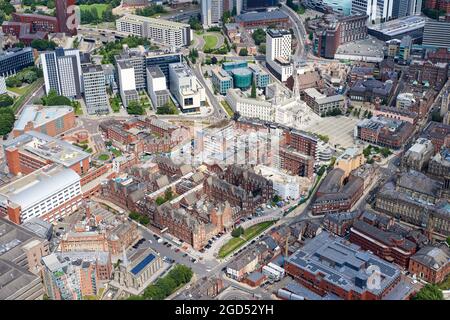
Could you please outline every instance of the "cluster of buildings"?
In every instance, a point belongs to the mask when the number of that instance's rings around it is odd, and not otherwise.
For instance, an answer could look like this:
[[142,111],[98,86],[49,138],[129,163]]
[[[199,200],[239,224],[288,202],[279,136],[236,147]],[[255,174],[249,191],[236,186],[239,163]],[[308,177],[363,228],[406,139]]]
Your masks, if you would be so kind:
[[[12,20],[10,21],[4,21],[2,24],[2,30],[4,34],[13,36],[18,40],[22,42],[26,45],[30,45],[33,40],[37,40],[48,39],[48,34],[59,33],[64,33],[71,36],[77,34],[77,28],[75,20],[70,17],[76,13],[72,8],[75,6],[75,0],[62,0],[55,8],[55,16],[51,16],[47,15],[30,13],[19,13],[13,12],[11,16]],[[69,24],[72,19],[73,21],[72,25]]]
[[159,119],[155,116],[145,118],[136,118],[126,121],[110,120],[104,121],[100,124],[100,128],[105,134],[106,139],[112,142],[113,146],[124,152],[135,154],[136,157],[144,154],[161,153],[169,153],[173,148],[189,139],[190,135],[189,129],[183,126],[177,126]]
[[185,46],[189,46],[193,38],[192,31],[189,25],[181,23],[160,19],[140,16],[136,15],[127,14],[116,20],[116,27],[117,31],[144,38],[146,38],[161,44],[177,48]]
[[212,82],[216,90],[223,95],[227,95],[228,89],[235,88],[240,89],[244,91],[250,88],[254,82],[257,88],[264,89],[270,82],[270,78],[269,74],[256,64],[251,64],[249,65],[247,61],[235,61],[233,62],[225,62],[222,64],[222,68],[217,68],[212,71]]

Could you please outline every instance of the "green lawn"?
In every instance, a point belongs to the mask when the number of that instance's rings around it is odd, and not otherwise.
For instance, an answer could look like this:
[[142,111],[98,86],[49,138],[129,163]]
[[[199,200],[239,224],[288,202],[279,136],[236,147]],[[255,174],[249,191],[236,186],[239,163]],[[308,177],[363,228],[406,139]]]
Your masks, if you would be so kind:
[[19,95],[21,95],[25,94],[29,85],[24,85],[20,87],[7,87],[7,91],[8,90],[15,93]]
[[110,159],[108,158],[110,158],[108,154],[102,154],[98,156],[98,159],[102,161],[106,161]]
[[45,83],[44,82],[43,78],[39,78],[39,79],[29,85],[27,85],[24,91],[19,98],[16,99],[12,107],[13,111],[16,112],[16,110],[22,106],[32,93]]
[[255,225],[245,230],[243,235],[238,238],[233,238],[220,248],[218,256],[220,258],[224,258],[242,246],[247,242],[251,240],[257,236],[262,232],[271,226],[276,222],[274,221],[266,221],[268,222],[263,222]]
[[228,101],[222,100],[221,103],[227,113],[230,117],[233,117],[234,113],[232,109],[227,102]]
[[108,8],[108,4],[92,4],[88,5],[84,4],[85,5],[79,5],[80,9],[80,11],[83,11],[90,10],[95,7],[97,10],[99,18],[100,17],[102,17],[103,12]]
[[110,150],[114,155],[114,156],[118,157],[122,155],[122,152],[119,150],[115,148],[111,148]]
[[214,35],[204,35],[203,37],[205,41],[205,45],[203,49],[205,50],[210,49],[214,49],[216,47],[218,40],[216,36]]

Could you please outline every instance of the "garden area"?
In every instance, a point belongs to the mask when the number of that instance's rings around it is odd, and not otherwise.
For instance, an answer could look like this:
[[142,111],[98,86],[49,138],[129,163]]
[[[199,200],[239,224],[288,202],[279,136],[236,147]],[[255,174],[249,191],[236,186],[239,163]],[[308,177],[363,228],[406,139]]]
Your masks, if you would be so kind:
[[363,150],[363,155],[364,155],[367,161],[367,163],[372,164],[379,156],[377,155],[381,155],[384,158],[386,158],[392,154],[392,152],[389,148],[385,147],[381,147],[369,145]]
[[167,103],[162,106],[157,108],[156,114],[161,115],[176,115],[180,113],[180,111],[170,99]]
[[233,238],[220,248],[218,255],[219,258],[224,258],[242,246],[247,242],[250,241],[275,223],[275,221],[266,221],[268,222],[263,222],[250,227],[245,230],[241,227],[237,228],[232,232]]
[[175,198],[176,196],[173,192],[171,188],[165,189],[164,196],[158,196],[155,201],[155,203],[159,206],[165,203],[166,202],[171,200]]
[[115,21],[116,17],[112,14],[112,6],[107,3],[96,3],[92,4],[83,4],[79,5],[80,11],[80,16],[81,24],[97,24],[103,22],[111,22]]
[[83,141],[80,141],[80,143],[74,143],[72,144],[82,149],[86,152],[91,153],[93,152],[92,148],[89,147],[88,142],[87,140]]
[[120,110],[121,100],[119,96],[116,96],[109,99],[109,100],[111,108],[112,109],[114,113],[116,113],[120,112]]
[[150,219],[149,218],[147,215],[143,215],[137,212],[132,212],[129,214],[129,218],[140,223],[141,224],[145,226],[149,224],[150,223]]
[[107,161],[111,158],[110,157],[109,155],[104,153],[105,154],[100,154],[97,159],[101,161]]
[[193,275],[192,269],[184,265],[178,264],[171,269],[167,275],[161,278],[154,284],[152,284],[145,289],[142,295],[136,296],[130,296],[127,300],[162,300],[166,298],[175,292],[184,285],[190,282]]
[[203,38],[205,41],[204,50],[210,50],[214,49],[217,45],[218,40],[217,36],[213,35],[204,35]]
[[97,53],[103,56],[102,60],[102,64],[107,64],[114,63],[114,56],[120,54],[122,51],[122,47],[125,43],[130,48],[134,48],[140,45],[152,48],[151,47],[151,42],[147,39],[141,38],[134,36],[130,36],[114,42],[109,42],[104,45],[99,49]]

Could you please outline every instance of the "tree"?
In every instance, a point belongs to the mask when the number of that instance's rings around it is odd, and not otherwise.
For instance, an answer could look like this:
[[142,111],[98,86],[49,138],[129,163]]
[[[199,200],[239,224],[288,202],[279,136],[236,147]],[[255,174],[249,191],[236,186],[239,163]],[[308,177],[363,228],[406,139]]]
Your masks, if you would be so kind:
[[254,81],[252,82],[251,93],[251,98],[256,98],[256,82]]
[[266,52],[266,45],[265,43],[261,43],[258,48],[258,52],[262,54],[265,54]]
[[314,36],[313,37],[313,32],[310,32],[309,35],[309,40],[312,41]]
[[71,100],[66,97],[58,95],[55,90],[50,90],[49,94],[45,97],[42,98],[42,101],[44,105],[49,106],[53,106],[64,105],[71,106]]
[[239,228],[235,228],[237,229],[233,229],[231,233],[232,236],[236,238],[240,237],[241,234]]
[[211,64],[215,64],[213,65],[217,64],[218,61],[216,57],[214,55],[211,59]]
[[173,199],[173,192],[171,188],[167,188],[165,191],[164,196],[166,201],[169,201]]
[[276,194],[276,195],[273,196],[272,201],[276,203],[277,203],[282,200],[280,196]]
[[385,158],[392,154],[391,150],[389,148],[385,147],[383,147],[380,151],[381,155]]
[[0,135],[4,135],[9,133],[12,129],[15,121],[15,118],[13,110],[9,107],[3,107],[5,108],[0,108]]
[[31,47],[39,51],[53,50],[55,49],[57,45],[54,41],[42,39],[34,39],[31,43]]
[[195,17],[193,16],[189,19],[188,24],[190,25],[191,29],[196,30],[202,30],[203,28],[198,17]]
[[242,48],[239,52],[239,56],[246,56],[248,55],[248,51],[247,48]]
[[317,176],[321,176],[325,173],[326,167],[326,165],[322,165],[324,166],[321,166],[317,174],[319,175]]
[[151,285],[145,289],[143,296],[145,299],[158,300],[163,300],[165,297],[164,291],[158,286],[156,285]]
[[7,77],[6,82],[5,80],[7,86],[13,88],[13,87],[17,87],[21,86],[22,83],[17,76],[12,76],[8,78]]
[[439,287],[433,284],[426,284],[413,298],[413,300],[444,300],[442,291],[439,288]]
[[223,23],[227,23],[231,22],[231,12],[229,11],[225,11],[223,14],[223,15],[222,19]]
[[144,225],[148,225],[150,222],[150,221],[149,217],[145,215],[141,215],[139,219],[140,224]]
[[7,94],[1,94],[0,97],[0,108],[8,107],[12,105],[14,102],[13,98],[11,97]]
[[133,220],[138,220],[140,216],[139,213],[138,213],[134,211],[133,211],[129,213],[129,218]]
[[448,237],[447,237],[446,241],[449,246],[450,246],[450,236]]
[[144,109],[141,104],[137,101],[131,101],[128,105],[127,110],[129,114],[136,115],[143,115],[144,113]]
[[266,34],[266,32],[262,29],[258,28],[260,29],[257,29],[253,32],[252,37],[255,42],[256,45],[260,45],[261,43],[265,42]]

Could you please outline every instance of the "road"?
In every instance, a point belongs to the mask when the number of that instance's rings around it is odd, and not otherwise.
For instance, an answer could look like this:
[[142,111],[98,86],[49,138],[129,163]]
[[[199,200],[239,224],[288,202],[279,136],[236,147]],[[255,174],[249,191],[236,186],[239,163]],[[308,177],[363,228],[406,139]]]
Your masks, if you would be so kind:
[[298,14],[290,8],[284,3],[280,1],[281,7],[281,11],[285,12],[290,18],[292,22],[294,33],[297,40],[297,47],[293,56],[292,55],[293,60],[297,62],[301,60],[306,60],[308,52],[305,49],[304,42],[306,38],[306,31],[304,27],[303,21],[299,18]]

